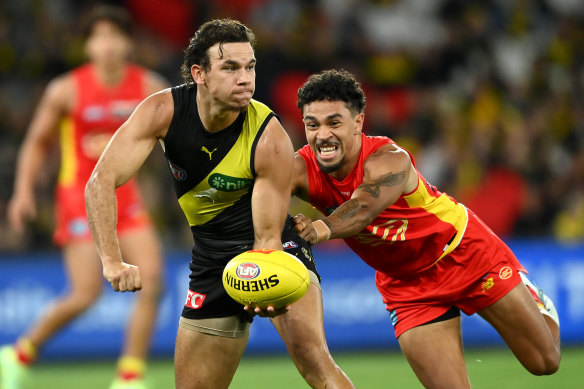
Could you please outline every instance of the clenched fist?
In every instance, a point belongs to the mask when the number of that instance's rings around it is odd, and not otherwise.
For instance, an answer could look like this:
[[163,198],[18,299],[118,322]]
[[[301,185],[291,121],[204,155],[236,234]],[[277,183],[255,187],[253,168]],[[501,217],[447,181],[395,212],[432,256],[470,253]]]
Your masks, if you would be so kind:
[[139,271],[139,267],[122,262],[105,264],[104,263],[103,274],[106,279],[112,286],[113,290],[122,292],[129,291],[134,292],[142,289],[140,272]]

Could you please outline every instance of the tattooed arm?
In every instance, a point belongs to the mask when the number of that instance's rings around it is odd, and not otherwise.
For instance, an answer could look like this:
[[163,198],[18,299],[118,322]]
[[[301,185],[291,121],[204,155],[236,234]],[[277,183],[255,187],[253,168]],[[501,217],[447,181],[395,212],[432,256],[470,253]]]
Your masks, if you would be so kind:
[[313,244],[329,239],[344,238],[357,234],[373,221],[383,210],[395,203],[402,194],[411,192],[417,187],[418,179],[417,174],[406,151],[394,145],[387,145],[372,154],[364,163],[364,177],[363,182],[354,192],[351,198],[340,206],[330,215],[320,221],[315,221],[312,225],[300,214],[295,220],[300,236]]

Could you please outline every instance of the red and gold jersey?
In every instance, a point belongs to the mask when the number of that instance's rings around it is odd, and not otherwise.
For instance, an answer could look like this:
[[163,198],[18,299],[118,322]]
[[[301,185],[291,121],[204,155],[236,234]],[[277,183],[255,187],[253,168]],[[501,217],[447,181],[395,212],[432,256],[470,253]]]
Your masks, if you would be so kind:
[[[56,201],[55,210],[57,223],[54,236],[55,244],[62,246],[72,241],[91,240],[86,214],[84,194],[85,186],[100,156],[113,134],[129,117],[135,108],[146,96],[146,71],[142,68],[131,65],[126,66],[124,79],[115,87],[106,87],[96,79],[93,67],[89,64],[79,67],[71,72],[75,86],[76,99],[72,112],[66,117],[61,126],[61,164],[56,191]],[[150,220],[143,204],[136,180],[132,179],[116,190],[117,202],[117,229],[119,234],[149,224]]]
[[68,187],[77,186],[84,187],[92,172],[102,152],[113,134],[128,118],[136,107],[146,96],[146,70],[134,65],[127,65],[123,79],[118,85],[111,87],[104,86],[97,79],[92,65],[88,64],[71,71],[75,86],[76,99],[72,112],[66,117],[61,126],[60,140],[62,157],[58,185]]
[[[355,236],[345,239],[350,248],[372,267],[380,272],[397,277],[404,277],[427,269],[453,250],[461,240],[467,224],[468,216],[466,208],[448,195],[440,192],[426,181],[416,169],[418,176],[418,186],[413,192],[403,195],[392,205],[386,209],[369,225]],[[381,147],[394,142],[387,137],[373,137],[362,135],[362,148],[358,162],[349,175],[342,181],[338,181],[320,170],[314,153],[308,145],[298,151],[306,163],[309,182],[310,203],[326,215],[330,214],[340,205],[350,199],[354,191],[363,181],[363,164],[370,155]],[[410,155],[412,161],[415,167],[414,158]]]

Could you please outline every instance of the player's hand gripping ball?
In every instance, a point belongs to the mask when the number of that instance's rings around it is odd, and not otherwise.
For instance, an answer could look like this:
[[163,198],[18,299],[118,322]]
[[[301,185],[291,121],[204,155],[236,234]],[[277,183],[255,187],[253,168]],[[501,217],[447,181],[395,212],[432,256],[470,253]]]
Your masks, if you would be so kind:
[[238,255],[228,262],[223,272],[223,285],[228,294],[236,301],[244,305],[257,306],[264,309],[271,305],[276,309],[289,305],[301,298],[306,292],[310,284],[310,277],[307,269],[302,262],[292,255],[280,250],[262,249],[247,251]]

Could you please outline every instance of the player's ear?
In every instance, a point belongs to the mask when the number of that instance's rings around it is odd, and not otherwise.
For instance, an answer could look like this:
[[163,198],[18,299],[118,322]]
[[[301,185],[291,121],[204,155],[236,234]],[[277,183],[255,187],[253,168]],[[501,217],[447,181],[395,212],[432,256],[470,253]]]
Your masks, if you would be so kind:
[[195,83],[200,85],[204,84],[205,80],[205,73],[203,68],[201,65],[193,64],[191,67],[190,71],[192,76]]
[[360,134],[362,131],[363,126],[364,122],[364,113],[360,112],[362,113],[357,114],[354,119],[355,126],[354,131],[355,134]]

